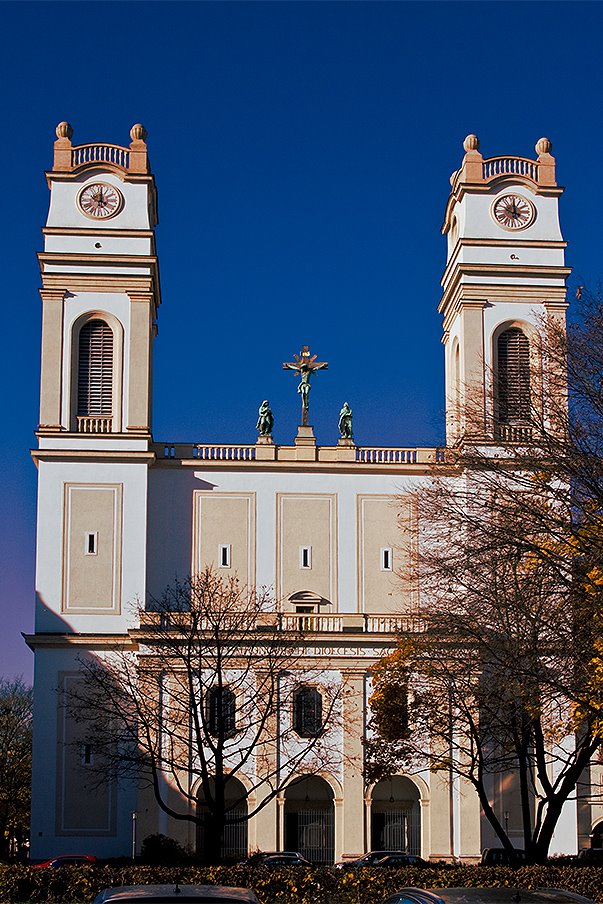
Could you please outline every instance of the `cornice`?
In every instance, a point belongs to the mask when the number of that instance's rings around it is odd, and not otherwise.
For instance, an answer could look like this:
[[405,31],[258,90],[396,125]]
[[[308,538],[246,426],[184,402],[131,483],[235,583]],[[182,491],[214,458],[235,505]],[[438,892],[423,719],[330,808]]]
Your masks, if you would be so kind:
[[48,290],[61,290],[64,294],[68,292],[87,292],[125,294],[147,292],[154,295],[158,307],[161,303],[161,298],[156,276],[147,274],[110,274],[54,272],[50,273],[42,271],[42,280],[43,286],[40,292],[44,292]]
[[449,466],[444,463],[429,462],[421,463],[364,463],[360,462],[275,460],[267,461],[211,461],[195,459],[165,459],[157,458],[153,466],[161,468],[176,469],[186,468],[201,472],[230,471],[239,471],[261,473],[279,472],[298,473],[333,473],[355,475],[381,474],[418,475],[429,474],[436,470],[440,473],[446,473]]
[[81,633],[73,634],[40,632],[32,634],[22,634],[25,642],[32,651],[38,648],[67,648],[72,646],[83,647],[88,649],[115,648],[125,648],[134,651],[138,650],[138,644],[128,633],[116,634],[89,634]]
[[[156,460],[156,454],[150,451],[118,450],[88,449],[31,449],[30,454],[36,465],[42,461],[67,461],[80,460],[100,462],[125,463],[133,462],[152,466]],[[82,434],[77,434],[81,438]]]
[[[466,288],[471,285],[476,286],[482,296],[491,290],[487,283],[462,283],[463,277],[491,277],[501,279],[509,279],[566,280],[572,271],[570,267],[560,266],[466,263],[458,263],[453,274],[441,283],[444,289],[443,295],[438,307],[438,312],[443,313],[453,297],[457,294],[460,288]],[[529,294],[532,289],[540,297],[549,295],[556,289],[561,289],[565,294],[566,286],[531,286],[525,283],[516,284],[510,283],[504,283],[492,288],[498,293],[502,293],[507,296],[515,294]]]
[[154,231],[149,229],[125,229],[77,227],[42,227],[42,235],[70,235],[77,236],[81,235],[86,236],[100,237],[104,236],[138,238],[149,238],[153,239],[155,235]]
[[518,303],[532,302],[547,308],[551,307],[560,310],[565,310],[568,306],[566,299],[567,290],[565,286],[551,286],[547,287],[524,285],[512,285],[465,283],[458,282],[454,292],[447,291],[442,298],[437,310],[444,315],[443,329],[446,334],[450,329],[452,321],[462,308],[480,306],[484,306],[490,301]]
[[60,262],[92,266],[106,265],[119,267],[128,266],[146,266],[157,269],[158,260],[156,255],[110,254],[93,254],[81,252],[70,253],[62,252],[38,252],[37,258],[41,264],[50,264],[55,265]]

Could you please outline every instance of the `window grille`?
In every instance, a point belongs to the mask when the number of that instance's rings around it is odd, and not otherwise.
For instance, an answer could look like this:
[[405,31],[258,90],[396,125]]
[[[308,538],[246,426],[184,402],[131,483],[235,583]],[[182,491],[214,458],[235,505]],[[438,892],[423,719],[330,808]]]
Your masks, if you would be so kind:
[[210,734],[215,737],[222,735],[227,738],[232,737],[236,732],[236,696],[230,688],[226,687],[221,688],[216,686],[210,689],[207,695],[207,702],[206,715]]
[[528,337],[518,328],[512,328],[505,331],[498,339],[498,378],[497,382],[498,396],[498,417],[499,423],[511,423],[519,421],[530,421],[530,347]]
[[79,335],[78,388],[77,416],[112,416],[113,360],[113,331],[107,323],[99,319],[89,320],[82,328]]
[[302,686],[295,691],[293,699],[293,719],[295,732],[301,737],[316,737],[322,733],[322,696],[316,688],[307,686]]

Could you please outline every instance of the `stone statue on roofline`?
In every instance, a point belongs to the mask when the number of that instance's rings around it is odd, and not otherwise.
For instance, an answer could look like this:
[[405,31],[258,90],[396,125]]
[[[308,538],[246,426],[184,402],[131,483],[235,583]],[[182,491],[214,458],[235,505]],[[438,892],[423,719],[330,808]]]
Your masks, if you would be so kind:
[[260,436],[271,436],[274,423],[274,417],[269,405],[268,400],[264,400],[261,405],[258,412],[258,418],[256,428]]
[[339,425],[340,437],[343,439],[352,439],[353,435],[352,420],[352,410],[347,401],[344,403],[339,416]]

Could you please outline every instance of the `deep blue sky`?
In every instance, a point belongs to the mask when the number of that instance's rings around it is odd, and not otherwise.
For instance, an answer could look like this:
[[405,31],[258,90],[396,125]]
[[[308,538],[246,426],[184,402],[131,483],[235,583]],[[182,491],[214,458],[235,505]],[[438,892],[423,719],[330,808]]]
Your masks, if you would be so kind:
[[32,628],[36,471],[28,455],[37,421],[40,327],[38,252],[49,199],[43,172],[51,166],[55,123],[67,118],[75,128],[74,143],[102,140],[127,145],[131,123],[144,122],[159,193],[158,245],[163,292],[155,359],[154,432],[157,440],[253,442],[258,403],[269,397],[276,417],[275,441],[292,442],[299,409],[295,378],[280,368],[306,342],[330,367],[313,381],[311,417],[320,444],[335,441],[338,409],[346,398],[352,406],[358,444],[432,445],[443,439],[443,369],[440,319],[436,311],[446,246],[440,232],[451,172],[461,164],[463,136],[476,131],[485,157],[509,153],[534,157],[533,143],[543,134],[551,138],[566,196],[562,201],[562,222],[576,282],[593,282],[601,277],[603,149],[602,6],[598,3],[163,2],[50,3],[0,3],[0,79],[2,102],[0,219],[2,258],[4,485],[0,501],[1,674],[31,673],[31,658],[18,633]]

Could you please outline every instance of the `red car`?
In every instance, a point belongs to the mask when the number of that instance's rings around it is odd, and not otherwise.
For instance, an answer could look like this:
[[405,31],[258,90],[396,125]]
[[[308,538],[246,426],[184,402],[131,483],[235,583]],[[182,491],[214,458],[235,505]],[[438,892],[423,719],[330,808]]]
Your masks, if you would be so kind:
[[65,866],[71,866],[94,865],[98,863],[97,859],[94,855],[78,854],[69,854],[58,856],[37,864],[32,868],[51,868],[55,869]]

